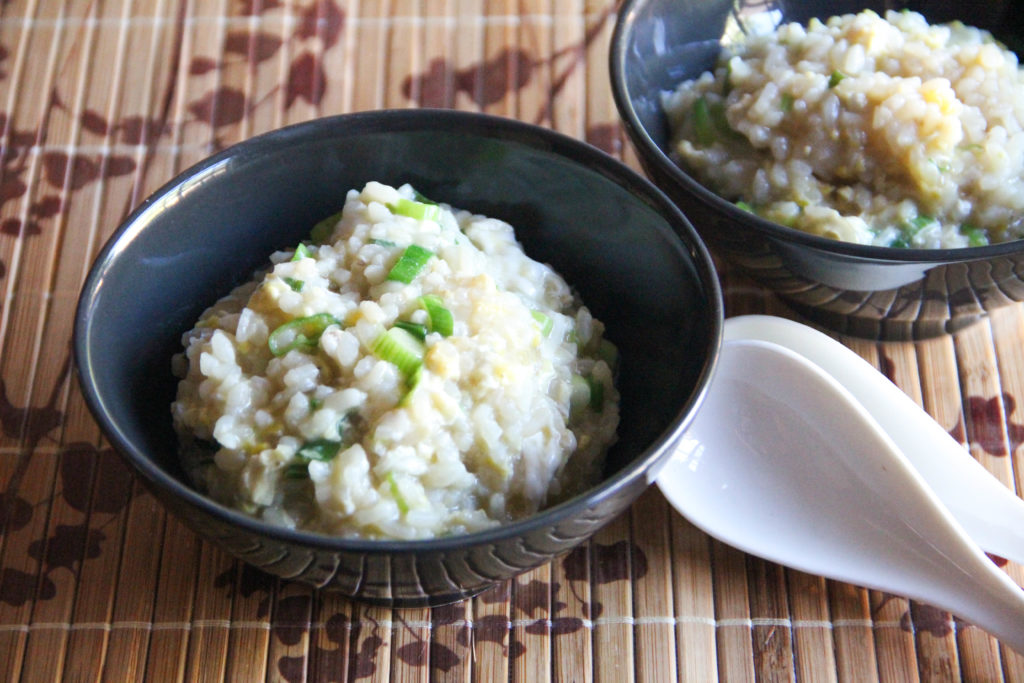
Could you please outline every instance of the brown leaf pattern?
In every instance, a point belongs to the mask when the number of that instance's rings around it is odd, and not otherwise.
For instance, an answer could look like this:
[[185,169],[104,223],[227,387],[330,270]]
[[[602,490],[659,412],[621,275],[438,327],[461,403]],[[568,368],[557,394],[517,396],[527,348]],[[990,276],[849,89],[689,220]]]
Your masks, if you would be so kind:
[[[57,443],[54,433],[66,418],[55,393],[42,405],[28,405],[23,397],[13,396],[5,379],[0,376],[0,431],[9,442],[22,444],[30,455],[41,441],[52,440],[56,449],[58,482],[51,499],[33,502],[20,494],[14,477],[0,494],[0,539],[41,523],[46,533],[27,545],[27,554],[38,569],[0,565],[0,602],[12,607],[56,598],[59,572],[77,572],[85,562],[111,550],[115,542],[105,524],[126,510],[135,492],[134,479],[111,448],[84,442]],[[324,67],[324,53],[339,44],[347,26],[343,3],[330,0],[297,0],[288,7],[295,19],[281,33],[232,26],[214,52],[190,56],[183,69],[209,88],[183,105],[189,120],[172,123],[161,114],[115,116],[88,108],[76,113],[83,134],[105,138],[111,145],[151,147],[179,133],[173,126],[204,125],[215,137],[218,130],[238,124],[258,108],[280,102],[285,111],[301,103],[318,108],[330,86]],[[508,605],[508,614],[489,614],[472,619],[461,606],[431,609],[431,628],[451,627],[456,633],[448,645],[421,636],[395,650],[394,657],[410,667],[429,667],[432,681],[470,661],[478,643],[497,644],[512,661],[526,654],[526,645],[515,638],[514,621],[527,633],[546,634],[555,639],[587,629],[605,611],[601,602],[586,600],[584,586],[642,581],[648,574],[647,557],[640,546],[625,540],[605,545],[592,540],[560,559],[565,584],[528,578],[503,583],[475,598],[483,605]],[[0,187],[0,238],[31,239],[51,231],[74,195],[108,178],[146,174],[141,153],[77,151],[48,147],[46,122],[27,127],[0,111]],[[277,596],[277,579],[236,561],[213,581],[216,589],[257,601],[259,618],[271,621],[271,637],[286,647],[301,643],[315,627],[323,630],[323,640],[310,637],[307,657],[282,656],[272,665],[282,680],[362,680],[374,676],[391,632],[378,625],[340,612],[313,619],[318,602],[316,594]],[[432,59],[421,73],[411,74],[401,82],[401,92],[413,106],[454,106],[456,97],[464,97],[482,109],[532,85],[539,69],[550,69],[554,98],[611,16],[610,12],[587,31],[584,41],[543,60],[521,48],[506,48],[462,69],[443,59]],[[968,396],[964,407],[972,441],[992,455],[1006,456],[1024,443],[1024,424],[1017,422],[1015,397],[1006,393],[996,397]],[[249,69],[279,58],[287,75],[277,92],[246,92],[220,83],[230,70]],[[944,637],[956,626],[950,614],[916,604],[901,617],[902,628]],[[610,154],[622,154],[622,137],[618,123],[594,123],[585,130],[586,141]],[[233,13],[255,18],[284,8],[280,0],[232,0]],[[46,512],[56,503],[81,514],[82,523],[47,521]],[[0,82],[9,77],[11,48],[0,44]],[[39,152],[39,179],[30,195],[30,155]],[[67,110],[65,99],[54,91],[52,108]],[[0,259],[0,281],[9,276],[8,265]],[[964,439],[963,420],[954,429],[954,436]],[[542,122],[550,113],[541,109],[534,117]]]
[[318,105],[324,93],[326,85],[326,77],[323,71],[322,63],[310,52],[304,52],[295,59],[291,64],[286,82],[286,108],[290,108],[295,102],[301,99],[312,105]]

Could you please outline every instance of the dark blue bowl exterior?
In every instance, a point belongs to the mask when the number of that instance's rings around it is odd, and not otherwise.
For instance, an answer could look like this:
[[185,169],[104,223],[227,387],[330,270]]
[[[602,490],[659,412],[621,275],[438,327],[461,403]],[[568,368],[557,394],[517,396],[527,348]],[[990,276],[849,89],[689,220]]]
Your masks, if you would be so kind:
[[[189,169],[145,201],[115,233],[97,259],[82,291],[75,327],[75,359],[86,400],[108,438],[163,503],[191,527],[241,559],[274,574],[338,590],[354,598],[389,605],[441,604],[469,596],[571,549],[628,506],[641,493],[677,441],[703,397],[721,340],[722,306],[716,275],[704,246],[678,208],[646,180],[595,148],[550,131],[506,119],[451,111],[405,110],[346,115],[296,125],[244,142]],[[192,490],[179,467],[169,409],[177,384],[170,372],[170,357],[180,349],[180,337],[207,306],[266,262],[271,251],[295,245],[318,219],[339,209],[347,190],[373,179],[397,184],[408,182],[435,199],[510,221],[529,254],[554,266],[576,287],[620,349],[621,441],[610,451],[605,481],[591,492],[523,521],[483,533],[430,541],[397,543],[345,540],[272,528],[216,504]]]
[[[669,158],[669,131],[660,100],[661,94],[712,67],[719,51],[722,29],[728,17],[745,11],[740,21],[748,23],[752,13],[776,12],[774,24],[872,9],[905,8],[921,11],[931,22],[951,21],[966,7],[950,2],[814,2],[706,0],[627,0],[620,9],[610,54],[612,89],[624,125],[648,176],[681,207],[711,248],[740,270],[771,290],[808,319],[841,332],[871,339],[894,340],[926,338],[956,331],[986,316],[989,311],[1024,299],[1024,241],[964,249],[908,250],[846,244],[797,231],[754,217],[702,187]],[[1010,2],[997,2],[971,8],[971,16],[959,18],[989,30],[1010,46],[1018,46],[1024,33],[1023,16]]]

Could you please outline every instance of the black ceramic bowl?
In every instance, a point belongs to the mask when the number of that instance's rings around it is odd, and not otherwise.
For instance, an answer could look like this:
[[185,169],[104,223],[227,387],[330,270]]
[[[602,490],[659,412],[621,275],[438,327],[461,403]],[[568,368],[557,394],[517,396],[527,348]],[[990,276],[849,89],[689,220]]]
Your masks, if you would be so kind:
[[[238,144],[185,171],[145,201],[114,234],[97,259],[82,291],[75,328],[75,357],[86,400],[109,440],[165,506],[199,533],[241,559],[278,576],[336,589],[353,598],[390,605],[440,604],[476,594],[496,582],[543,564],[578,544],[627,507],[646,487],[689,423],[703,396],[718,354],[723,314],[716,274],[704,246],[678,208],[644,178],[593,147],[551,131],[506,119],[452,111],[405,110],[372,112],[327,118],[282,129]],[[601,483],[585,494],[517,523],[476,534],[413,542],[347,540],[272,527],[214,503],[191,488],[179,466],[169,407],[176,393],[170,358],[203,309],[266,262],[271,252],[298,243],[319,219],[339,209],[349,188],[360,188],[370,179],[396,184],[408,182],[432,198],[511,222],[527,253],[554,266],[578,291],[620,349],[621,426]]]
[[799,313],[818,323],[841,332],[874,339],[908,339],[935,336],[958,330],[986,316],[990,310],[1024,299],[1024,241],[961,249],[902,249],[848,244],[789,228],[749,214],[703,187],[668,156],[669,132],[660,95],[712,68],[721,49],[724,27],[733,21],[749,32],[791,21],[806,23],[811,17],[825,18],[869,8],[879,11],[907,8],[920,12],[932,23],[956,20],[990,30],[1009,47],[1019,47],[1024,36],[1024,12],[1007,0],[970,5],[949,0],[918,1],[730,0],[626,0],[620,10],[610,52],[611,84],[618,110],[646,172],[685,212],[709,246],[731,264],[777,294]]

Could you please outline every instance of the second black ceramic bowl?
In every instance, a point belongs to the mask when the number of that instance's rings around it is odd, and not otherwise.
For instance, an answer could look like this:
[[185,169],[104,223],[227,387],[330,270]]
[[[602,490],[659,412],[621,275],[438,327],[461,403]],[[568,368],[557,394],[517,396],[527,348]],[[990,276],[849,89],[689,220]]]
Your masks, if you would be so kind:
[[675,90],[681,82],[712,68],[722,47],[727,27],[731,36],[763,31],[788,21],[806,23],[811,17],[825,18],[869,8],[878,11],[907,8],[920,12],[932,23],[956,20],[988,29],[1010,47],[1020,46],[1024,33],[1024,15],[1014,3],[1002,0],[975,6],[943,0],[892,1],[758,0],[626,0],[620,9],[610,51],[611,84],[617,106],[629,136],[648,175],[681,206],[709,246],[737,268],[776,293],[794,309],[815,322],[838,331],[867,338],[889,340],[924,338],[956,331],[986,316],[990,310],[1024,299],[1024,241],[961,249],[902,249],[851,244],[801,232],[751,215],[705,188],[669,158],[669,127],[661,105],[662,93]]
[[[678,209],[645,179],[595,148],[545,129],[495,117],[450,111],[406,110],[370,112],[311,121],[245,141],[187,170],[145,201],[117,230],[98,257],[81,293],[75,328],[75,360],[87,402],[109,440],[167,508],[204,536],[239,558],[275,575],[335,589],[360,600],[392,605],[438,604],[466,597],[570,550],[627,507],[648,485],[681,436],[702,399],[717,358],[722,330],[722,305],[716,274],[703,244]],[[601,483],[578,497],[519,522],[480,533],[423,541],[348,540],[273,527],[213,502],[190,487],[179,465],[169,406],[176,392],[170,359],[202,310],[265,264],[270,253],[306,239],[312,225],[341,207],[346,191],[372,179],[396,185],[407,182],[434,199],[511,222],[527,253],[554,266],[580,293],[620,351],[621,426]]]

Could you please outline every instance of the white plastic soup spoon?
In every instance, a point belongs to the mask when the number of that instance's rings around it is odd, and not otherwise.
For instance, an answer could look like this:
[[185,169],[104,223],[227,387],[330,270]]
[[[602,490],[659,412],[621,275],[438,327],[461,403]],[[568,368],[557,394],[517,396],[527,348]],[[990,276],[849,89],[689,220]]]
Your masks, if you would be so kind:
[[894,442],[980,548],[1001,557],[1024,565],[1024,501],[989,472],[916,403],[870,364],[850,349],[822,332],[794,321],[768,315],[748,315],[728,319],[725,324],[724,339],[751,339],[771,342],[785,347],[803,357],[837,380],[867,411]]
[[659,475],[657,483],[671,504],[696,526],[738,549],[803,571],[904,596],[947,610],[987,631],[1018,652],[1024,653],[1024,592],[989,560],[870,415],[841,385],[815,365],[782,346],[758,340],[733,340],[724,342],[719,367],[703,405],[678,450]]

